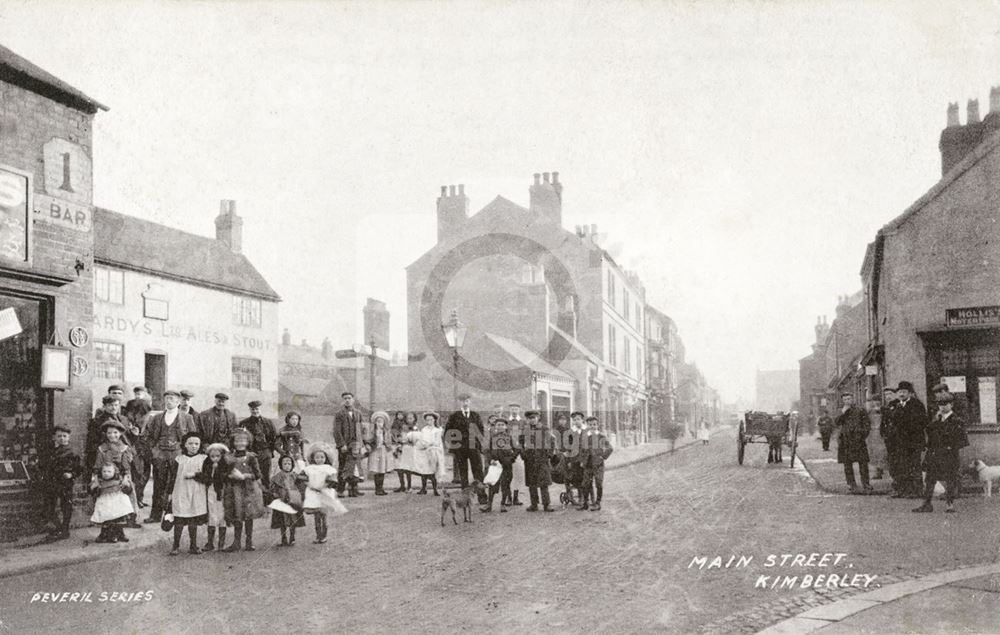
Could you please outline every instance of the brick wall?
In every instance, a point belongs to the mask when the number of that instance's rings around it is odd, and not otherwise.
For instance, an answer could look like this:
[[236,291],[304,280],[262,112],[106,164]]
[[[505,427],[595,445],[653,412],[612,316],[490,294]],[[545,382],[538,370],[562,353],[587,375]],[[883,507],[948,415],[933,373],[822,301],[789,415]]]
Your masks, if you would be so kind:
[[[58,192],[46,191],[45,146],[56,138],[75,144],[84,160],[70,162],[69,170],[77,205],[88,213],[92,211],[92,169],[90,164],[93,115],[60,104],[15,85],[0,81],[0,163],[32,174],[35,195],[61,196]],[[0,287],[51,298],[54,302],[54,325],[60,339],[68,343],[69,329],[79,325],[91,332],[93,305],[92,267],[93,239],[92,231],[81,231],[53,222],[36,212],[32,225],[33,247],[31,272],[71,279],[62,285],[25,282],[0,273]],[[90,370],[81,377],[73,377],[71,389],[52,392],[52,421],[67,425],[73,430],[72,445],[78,450],[82,449],[89,416],[93,411],[90,382],[93,360],[90,344],[81,348],[74,348],[74,354],[85,359]],[[25,516],[36,522],[39,505],[37,496],[11,491],[0,497],[0,540],[16,537],[36,525],[32,522],[25,523]],[[39,446],[48,441],[48,434],[39,436]],[[84,268],[78,273],[75,267],[79,259]]]

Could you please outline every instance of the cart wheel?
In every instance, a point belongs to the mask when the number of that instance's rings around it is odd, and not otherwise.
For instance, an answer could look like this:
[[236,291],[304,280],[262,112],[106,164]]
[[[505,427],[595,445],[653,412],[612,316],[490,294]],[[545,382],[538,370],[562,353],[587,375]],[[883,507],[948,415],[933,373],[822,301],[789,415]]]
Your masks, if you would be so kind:
[[798,421],[794,423],[792,431],[791,448],[791,454],[790,467],[793,468],[795,467],[795,463],[797,447],[798,427]]
[[564,507],[568,505],[568,497],[566,493],[562,491],[559,495],[559,498],[560,502]]
[[745,421],[740,421],[738,428],[737,441],[737,452],[738,464],[742,466],[744,459],[744,454],[746,442],[745,431]]

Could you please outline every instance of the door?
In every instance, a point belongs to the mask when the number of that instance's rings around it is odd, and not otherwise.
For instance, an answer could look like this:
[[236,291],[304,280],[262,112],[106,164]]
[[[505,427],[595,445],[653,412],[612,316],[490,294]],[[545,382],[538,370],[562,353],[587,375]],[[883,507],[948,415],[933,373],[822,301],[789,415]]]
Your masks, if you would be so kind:
[[162,354],[145,353],[145,376],[144,383],[152,398],[152,405],[154,409],[163,409],[163,393],[166,389],[166,355]]

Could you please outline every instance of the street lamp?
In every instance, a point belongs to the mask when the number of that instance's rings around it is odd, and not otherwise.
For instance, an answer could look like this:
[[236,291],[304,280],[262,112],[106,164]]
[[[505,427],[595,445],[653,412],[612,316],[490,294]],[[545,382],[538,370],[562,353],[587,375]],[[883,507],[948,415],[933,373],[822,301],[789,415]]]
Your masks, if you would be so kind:
[[452,311],[449,323],[442,324],[442,329],[448,345],[453,350],[453,376],[454,380],[453,389],[453,399],[457,400],[458,363],[459,355],[459,351],[463,345],[468,328],[459,321],[457,309]]

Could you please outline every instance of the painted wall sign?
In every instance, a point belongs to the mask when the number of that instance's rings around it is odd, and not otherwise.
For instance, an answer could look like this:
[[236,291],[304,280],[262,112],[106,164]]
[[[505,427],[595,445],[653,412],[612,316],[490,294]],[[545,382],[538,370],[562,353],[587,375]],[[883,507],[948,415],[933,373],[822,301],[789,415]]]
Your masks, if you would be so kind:
[[987,306],[983,307],[978,307],[951,309],[946,309],[946,324],[949,326],[962,326],[992,324],[1000,324],[1000,306]]
[[36,194],[34,202],[34,218],[41,221],[58,225],[81,232],[90,232],[92,228],[92,211],[89,206],[65,200],[42,194]]
[[0,257],[24,262],[28,262],[29,250],[30,207],[32,195],[30,175],[0,165]]
[[271,350],[276,348],[275,342],[268,338],[246,336],[240,333],[228,333],[192,326],[174,325],[163,321],[144,319],[134,319],[95,314],[94,319],[95,330],[112,331],[141,336],[171,338],[206,344],[224,345],[253,350]]
[[91,202],[92,180],[92,167],[90,157],[83,147],[68,140],[56,137],[49,140],[43,147],[44,177],[45,192],[53,196],[82,205],[87,205]]

